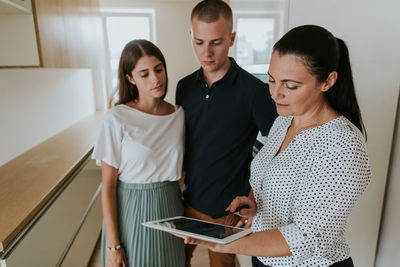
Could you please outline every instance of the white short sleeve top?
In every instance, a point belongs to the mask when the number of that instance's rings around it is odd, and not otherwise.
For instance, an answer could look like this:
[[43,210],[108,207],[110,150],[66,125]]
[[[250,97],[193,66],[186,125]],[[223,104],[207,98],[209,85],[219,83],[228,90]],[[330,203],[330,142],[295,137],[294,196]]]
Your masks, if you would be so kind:
[[118,179],[127,183],[147,183],[167,181],[175,181],[181,178],[184,148],[184,112],[182,108],[175,109],[175,112],[168,115],[152,115],[138,110],[122,104],[114,107],[106,112],[100,125],[97,138],[92,156],[96,161],[97,165],[101,165],[101,160],[118,169]]
[[252,225],[252,230],[256,232],[272,229],[279,229],[289,246],[292,256],[284,257],[259,257],[260,261],[267,265],[279,267],[296,266],[300,267],[319,266],[329,266],[336,262],[344,260],[350,257],[349,247],[346,242],[344,236],[347,219],[352,209],[370,181],[371,172],[364,139],[360,131],[348,120],[341,116],[321,126],[303,131],[294,137],[286,149],[276,155],[281,146],[293,117],[278,117],[274,123],[264,146],[255,157],[251,166],[251,176],[250,180],[257,206],[257,212]]

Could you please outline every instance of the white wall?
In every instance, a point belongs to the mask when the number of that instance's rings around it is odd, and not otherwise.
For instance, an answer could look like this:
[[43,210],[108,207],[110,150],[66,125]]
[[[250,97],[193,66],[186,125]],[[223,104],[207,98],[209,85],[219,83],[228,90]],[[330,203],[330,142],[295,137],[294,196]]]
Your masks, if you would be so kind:
[[394,125],[399,84],[400,64],[400,19],[398,15],[400,4],[398,0],[375,1],[351,0],[289,0],[289,14],[288,23],[289,29],[302,24],[316,24],[326,27],[335,35],[345,40],[348,44],[354,75],[358,98],[360,104],[364,122],[368,132],[368,139],[367,144],[372,167],[372,181],[351,216],[347,233],[355,266],[369,267],[374,266],[375,254],[381,217],[381,213]]
[[84,117],[93,113],[95,109],[93,91],[92,72],[88,69],[0,69],[0,165],[1,165],[75,123]]
[[379,240],[379,244],[377,252],[376,267],[399,266],[400,264],[400,255],[399,251],[400,245],[400,232],[399,228],[400,222],[400,214],[399,210],[400,196],[399,192],[400,188],[400,113],[400,93],[399,95],[399,101],[397,109],[397,117],[392,149],[390,169],[386,189],[386,194],[383,218]]
[[0,66],[36,66],[40,65],[36,38],[33,18],[32,14],[0,14]]

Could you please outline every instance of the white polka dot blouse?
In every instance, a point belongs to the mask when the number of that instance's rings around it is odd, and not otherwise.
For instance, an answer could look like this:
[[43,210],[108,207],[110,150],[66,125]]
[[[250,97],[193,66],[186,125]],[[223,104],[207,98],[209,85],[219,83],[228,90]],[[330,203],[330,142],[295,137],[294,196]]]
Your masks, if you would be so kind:
[[292,256],[284,257],[259,257],[260,261],[267,265],[279,267],[296,266],[327,266],[350,257],[349,247],[344,238],[347,219],[352,209],[370,181],[371,173],[367,151],[363,135],[346,117],[340,116],[323,125],[303,131],[294,137],[286,149],[276,155],[284,139],[293,117],[278,117],[274,123],[263,147],[256,156],[251,165],[251,175],[250,182],[257,205],[257,212],[252,225],[252,230],[256,232],[272,229],[279,229],[289,246]]

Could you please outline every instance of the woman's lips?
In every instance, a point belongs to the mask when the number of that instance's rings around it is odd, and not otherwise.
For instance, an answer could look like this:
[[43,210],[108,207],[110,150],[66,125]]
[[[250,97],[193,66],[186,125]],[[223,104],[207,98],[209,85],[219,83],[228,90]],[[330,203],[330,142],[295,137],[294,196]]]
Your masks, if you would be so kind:
[[276,106],[283,107],[288,106],[288,104],[284,104],[278,103],[276,101]]

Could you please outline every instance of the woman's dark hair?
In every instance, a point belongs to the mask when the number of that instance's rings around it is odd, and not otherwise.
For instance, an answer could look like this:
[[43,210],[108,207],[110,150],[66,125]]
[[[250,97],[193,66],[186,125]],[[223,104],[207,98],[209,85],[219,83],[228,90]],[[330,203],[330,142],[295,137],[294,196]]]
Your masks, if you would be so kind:
[[140,58],[144,56],[154,56],[161,61],[165,69],[166,79],[165,92],[161,99],[164,99],[166,95],[168,86],[168,78],[166,64],[165,59],[162,53],[159,48],[150,41],[138,39],[128,42],[124,48],[121,54],[119,65],[118,74],[119,85],[118,90],[119,98],[116,105],[123,104],[138,98],[138,91],[137,86],[133,84],[127,80],[126,75],[132,76],[131,72],[135,67]]
[[366,136],[366,131],[362,119],[356,96],[348,50],[346,45],[343,40],[336,38],[328,31],[322,27],[314,25],[304,25],[292,29],[283,36],[273,47],[273,51],[277,51],[281,55],[285,55],[290,54],[298,56],[302,59],[311,73],[316,76],[319,82],[325,82],[331,72],[336,71],[338,75],[336,82],[329,90],[325,92],[325,96],[329,104],[338,112],[348,119]]

